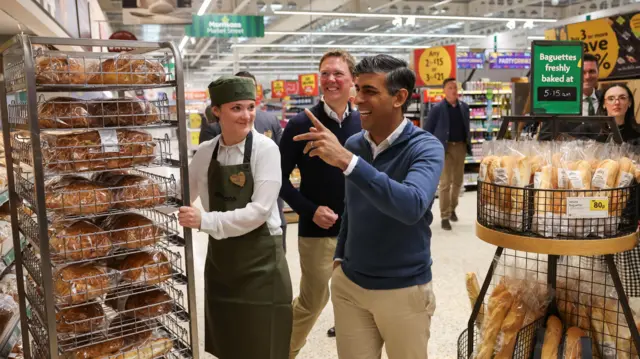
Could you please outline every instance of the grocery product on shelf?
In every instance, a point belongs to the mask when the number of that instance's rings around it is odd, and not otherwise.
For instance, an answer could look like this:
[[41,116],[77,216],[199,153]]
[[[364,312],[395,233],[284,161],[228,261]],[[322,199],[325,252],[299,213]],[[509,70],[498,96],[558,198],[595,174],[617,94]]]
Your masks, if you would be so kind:
[[[188,186],[188,178],[162,177],[141,168],[174,167],[187,176],[187,164],[179,154],[187,153],[186,138],[172,139],[169,134],[186,132],[185,113],[170,114],[168,99],[163,93],[155,102],[122,96],[135,89],[137,97],[148,89],[170,87],[183,94],[181,56],[171,43],[157,44],[130,42],[135,54],[57,51],[52,49],[84,46],[109,47],[110,40],[60,39],[17,35],[1,47],[6,91],[12,100],[0,99],[9,116],[2,119],[4,142],[12,147],[4,154],[12,181],[11,216],[20,233],[11,233],[15,244],[24,236],[27,244],[16,255],[17,297],[31,313],[20,313],[22,332],[30,332],[24,353],[33,358],[72,358],[133,359],[166,357],[176,359],[197,357],[198,344],[194,273],[191,230],[179,231],[175,212]],[[99,97],[87,96],[82,99],[71,97],[80,92],[97,92]],[[172,153],[171,141],[177,141],[179,153]],[[165,128],[168,133],[158,137],[155,130]],[[185,99],[178,95],[177,106]],[[176,66],[164,66],[176,61]]]

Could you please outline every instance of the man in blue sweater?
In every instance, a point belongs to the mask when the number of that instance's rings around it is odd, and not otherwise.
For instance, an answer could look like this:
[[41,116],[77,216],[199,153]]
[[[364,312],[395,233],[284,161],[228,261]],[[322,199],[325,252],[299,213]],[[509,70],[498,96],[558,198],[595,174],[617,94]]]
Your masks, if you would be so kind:
[[[293,141],[294,136],[308,132],[313,125],[308,116],[303,112],[288,121],[280,143],[282,174],[282,186],[280,195],[299,216],[299,238],[298,245],[301,269],[300,293],[293,303],[293,326],[290,350],[290,358],[295,358],[305,343],[308,335],[320,314],[329,300],[329,283],[332,273],[332,266],[342,214],[344,209],[345,180],[341,171],[317,158],[310,158],[303,153],[304,144]],[[359,113],[351,108],[349,104],[350,90],[353,86],[353,73],[355,66],[355,61],[349,53],[340,50],[327,52],[321,59],[319,66],[321,87],[324,95],[322,100],[308,112],[320,121],[338,140],[342,145],[351,136],[361,130]],[[299,192],[291,183],[290,174],[297,165],[300,172],[301,180]]]
[[356,88],[358,92],[355,101],[361,114],[363,132],[351,137],[343,147],[334,135],[309,113],[315,127],[308,133],[297,136],[293,139],[305,144],[304,152],[311,158],[319,158],[343,172],[346,179],[346,205],[338,238],[331,287],[336,323],[338,354],[341,359],[366,359],[379,358],[384,343],[389,359],[427,359],[427,345],[430,334],[430,321],[435,309],[435,297],[432,289],[431,256],[430,250],[432,214],[431,209],[439,179],[444,163],[444,149],[439,139],[414,125],[403,116],[414,88],[415,76],[404,61],[385,55],[364,58],[356,67]]

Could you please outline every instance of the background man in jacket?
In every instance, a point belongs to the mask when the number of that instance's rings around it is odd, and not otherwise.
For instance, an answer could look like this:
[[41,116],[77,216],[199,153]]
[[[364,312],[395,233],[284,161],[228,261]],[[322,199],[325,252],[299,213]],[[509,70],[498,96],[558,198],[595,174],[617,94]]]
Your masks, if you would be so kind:
[[448,78],[443,83],[445,98],[430,110],[423,128],[438,138],[445,148],[445,163],[439,183],[439,194],[441,218],[441,225],[444,230],[452,230],[450,221],[454,222],[458,220],[455,210],[458,204],[458,200],[464,177],[464,164],[467,153],[471,155],[470,136],[470,114],[468,105],[458,99],[458,90],[456,78]]

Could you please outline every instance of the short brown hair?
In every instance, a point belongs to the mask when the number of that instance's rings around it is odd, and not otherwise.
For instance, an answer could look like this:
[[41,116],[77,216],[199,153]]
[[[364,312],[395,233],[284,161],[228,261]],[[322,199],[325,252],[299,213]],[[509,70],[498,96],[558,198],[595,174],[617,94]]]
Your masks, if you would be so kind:
[[454,77],[450,78],[446,78],[443,82],[443,88],[446,87],[447,84],[451,82],[456,82],[456,78],[452,78]]
[[355,77],[355,72],[356,62],[353,56],[348,52],[344,50],[337,49],[331,50],[325,53],[320,60],[319,65],[319,69],[325,60],[332,57],[336,57],[340,58],[346,62],[352,77]]

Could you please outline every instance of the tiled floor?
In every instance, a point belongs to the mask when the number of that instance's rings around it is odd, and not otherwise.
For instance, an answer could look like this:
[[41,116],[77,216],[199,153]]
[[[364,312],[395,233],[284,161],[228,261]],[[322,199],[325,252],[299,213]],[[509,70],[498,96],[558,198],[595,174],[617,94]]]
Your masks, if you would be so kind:
[[[434,261],[433,271],[434,285],[437,302],[437,308],[432,322],[429,354],[431,359],[456,359],[457,338],[465,327],[471,311],[464,283],[464,273],[470,271],[477,271],[481,281],[491,261],[494,250],[493,246],[485,244],[474,236],[474,231],[476,212],[476,192],[469,192],[462,197],[457,211],[460,221],[453,224],[453,231],[449,232],[442,231],[440,227],[440,219],[437,199],[434,205],[434,218],[432,243],[431,248]],[[326,337],[326,332],[333,324],[333,311],[330,303],[325,309],[309,337],[308,342],[299,355],[298,359],[338,359],[334,339]],[[300,276],[299,259],[297,249],[297,225],[293,224],[288,227],[287,240],[288,250],[287,257],[292,277],[294,296],[298,292]],[[195,261],[197,274],[203,273],[207,237],[199,233],[196,238],[196,254]],[[204,333],[203,310],[202,276],[196,275],[198,286],[199,320],[201,344],[202,346]],[[207,354],[200,357],[215,358]]]

